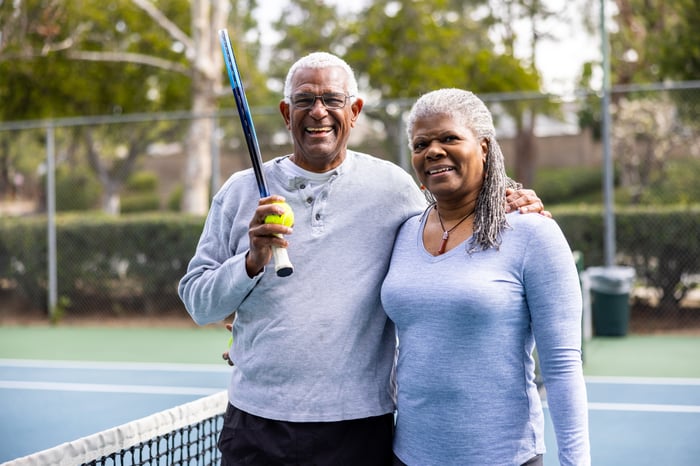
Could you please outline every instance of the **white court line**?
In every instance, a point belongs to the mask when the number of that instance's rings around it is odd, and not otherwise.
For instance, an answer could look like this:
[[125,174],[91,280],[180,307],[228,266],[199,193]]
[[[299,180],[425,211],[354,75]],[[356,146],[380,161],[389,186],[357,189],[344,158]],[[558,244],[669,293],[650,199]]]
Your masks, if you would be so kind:
[[[632,403],[613,403],[589,402],[587,405],[589,411],[616,411],[639,412],[683,413],[700,414],[700,406],[694,405],[678,405],[656,404]],[[542,406],[548,409],[548,404],[546,400],[542,400]]]
[[595,402],[588,404],[589,410],[604,411],[623,411],[646,412],[682,413],[700,413],[700,406],[688,405],[675,405],[653,404],[625,403],[605,403]]
[[585,379],[586,383],[628,384],[651,385],[700,385],[700,378],[664,377],[630,377],[608,376],[586,376]]
[[12,359],[0,359],[0,368],[5,367],[28,367],[58,369],[123,370],[146,371],[201,372],[230,372],[231,368],[222,360],[221,364],[191,364],[167,363],[114,362],[83,361]]
[[221,388],[194,387],[179,387],[147,385],[126,385],[104,384],[66,383],[17,381],[10,380],[6,381],[0,381],[0,389],[42,390],[57,391],[109,393],[128,393],[170,395],[209,395],[221,391]]

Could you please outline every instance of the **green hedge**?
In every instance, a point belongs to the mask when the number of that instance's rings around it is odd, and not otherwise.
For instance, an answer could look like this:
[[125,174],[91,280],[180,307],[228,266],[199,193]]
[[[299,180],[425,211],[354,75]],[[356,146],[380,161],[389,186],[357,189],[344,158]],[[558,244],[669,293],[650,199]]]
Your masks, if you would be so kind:
[[[96,214],[90,217],[83,215],[59,215],[57,221],[58,295],[70,304],[68,312],[75,312],[81,308],[102,307],[101,301],[106,301],[113,311],[124,308],[156,310],[174,306],[179,303],[176,286],[194,252],[205,218],[169,213],[111,216]],[[665,305],[676,305],[689,285],[689,277],[700,272],[700,205],[671,207],[616,208],[616,240],[617,264],[636,267],[638,281],[663,290]],[[38,307],[45,308],[47,287],[47,234],[45,217],[0,219],[0,278],[10,279]],[[573,249],[583,252],[585,268],[604,264],[604,232],[603,209],[598,206],[560,206],[550,208]]]
[[[615,220],[616,264],[635,267],[638,282],[647,286],[656,287],[662,291],[661,306],[668,308],[677,308],[679,302],[691,287],[697,285],[697,276],[700,272],[700,206],[656,206],[615,208]],[[600,207],[569,207],[561,206],[552,209],[552,213],[564,232],[573,250],[578,250],[584,253],[585,267],[604,265],[604,210]]]
[[[57,264],[57,284],[59,299],[70,304],[68,312],[108,306],[115,312],[130,308],[148,311],[170,309],[179,304],[176,285],[184,273],[201,233],[204,218],[177,214],[153,214],[125,215],[114,217],[98,214],[88,217],[84,215],[58,215],[56,223]],[[47,233],[45,217],[0,219],[0,276],[14,281],[22,293],[37,307],[46,309],[47,293]]]
[[575,167],[577,168],[538,169],[536,173],[534,183],[532,187],[546,206],[592,199],[600,199],[602,191],[602,176],[600,168]]

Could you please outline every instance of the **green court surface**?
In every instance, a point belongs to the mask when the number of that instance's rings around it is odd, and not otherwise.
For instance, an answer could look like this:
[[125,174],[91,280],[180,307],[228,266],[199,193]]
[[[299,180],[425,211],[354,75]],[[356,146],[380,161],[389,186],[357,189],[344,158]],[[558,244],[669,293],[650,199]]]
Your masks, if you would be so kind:
[[0,358],[5,359],[77,360],[86,361],[182,363],[224,364],[220,355],[226,348],[229,335],[221,325],[191,328],[136,328],[65,326],[0,326]]
[[665,335],[630,335],[623,337],[597,337],[584,343],[584,375],[609,376],[670,377],[681,377],[700,378],[700,335]]
[[[221,354],[225,349],[229,337],[222,325],[190,328],[156,328],[59,326],[0,326],[0,359],[26,359],[149,362],[222,364]],[[586,375],[607,376],[674,377],[700,378],[700,336],[678,335],[630,335],[623,337],[597,337],[584,344],[584,371]]]

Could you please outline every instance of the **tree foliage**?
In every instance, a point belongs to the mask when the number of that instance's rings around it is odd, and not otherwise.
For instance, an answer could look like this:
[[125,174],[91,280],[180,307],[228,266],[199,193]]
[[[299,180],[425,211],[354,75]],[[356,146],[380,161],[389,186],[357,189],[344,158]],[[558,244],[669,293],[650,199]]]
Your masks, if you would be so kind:
[[283,79],[290,64],[302,55],[319,50],[332,52],[346,59],[356,71],[368,93],[377,93],[383,99],[415,98],[426,91],[442,87],[465,87],[480,93],[532,90],[539,90],[538,72],[528,68],[510,53],[500,54],[495,51],[497,47],[489,37],[489,30],[494,21],[485,14],[477,15],[477,7],[487,2],[480,1],[428,0],[398,0],[390,2],[369,2],[367,6],[356,11],[339,14],[337,7],[326,2],[314,0],[290,0],[275,25],[282,37],[274,48],[270,74],[276,78]]
[[[398,0],[388,4],[374,3],[363,12],[362,20],[357,22],[355,31],[357,46],[349,48],[348,57],[367,78],[372,87],[379,90],[383,98],[397,98],[412,99],[430,90],[446,87],[459,87],[481,94],[518,91],[539,91],[539,75],[535,69],[516,58],[507,46],[503,54],[497,52],[499,44],[494,43],[489,33],[498,20],[495,16],[479,12],[476,7],[485,2],[462,2],[445,0],[427,1]],[[529,121],[524,112],[535,110],[527,104],[511,102],[504,106],[508,113],[515,119],[518,132],[517,160],[526,162],[517,164],[516,177],[531,185],[534,160],[533,148],[530,144],[534,115]],[[390,120],[384,119],[389,134],[398,134]],[[391,138],[390,144],[397,146],[404,142]]]
[[[71,2],[29,0],[21,2],[5,2],[0,17],[3,39],[0,51],[0,97],[4,104],[1,111],[3,119],[23,119],[128,113],[182,108],[190,99],[186,60],[182,52],[173,51],[172,43],[164,36],[156,33],[148,17],[128,0],[114,0],[106,2]],[[188,9],[186,0],[167,2],[174,21],[186,22]],[[97,52],[111,52],[100,57]]]
[[[487,0],[395,0],[391,2],[372,2],[339,14],[337,4],[318,0],[290,0],[275,26],[282,38],[272,49],[270,63],[261,62],[260,33],[252,13],[259,3],[255,0],[118,0],[71,2],[56,0],[30,0],[0,3],[0,97],[3,102],[0,119],[18,119],[160,111],[187,108],[199,114],[211,111],[218,106],[233,107],[234,103],[227,85],[215,29],[228,27],[249,100],[254,106],[277,103],[281,82],[294,59],[316,50],[327,50],[346,58],[356,70],[363,88],[373,101],[385,99],[413,99],[423,92],[440,87],[464,87],[480,93],[539,90],[538,72],[491,39],[492,29],[499,19],[487,10]],[[183,209],[189,213],[206,210],[213,124],[207,119],[193,120],[184,145],[189,157],[184,175]],[[393,148],[404,144],[397,113],[381,116]],[[528,15],[540,4],[536,1],[515,0],[505,3],[529,7]],[[514,104],[510,110],[516,119],[523,111]],[[101,147],[115,150],[120,142],[115,140]],[[75,147],[90,148],[89,141]]]
[[659,174],[663,173],[667,160],[667,154],[683,142],[676,117],[675,105],[666,97],[630,100],[625,98],[619,99],[612,109],[615,122],[612,133],[614,149],[620,169],[621,183],[630,191],[632,203],[639,203],[643,193]]
[[[615,0],[616,11],[612,18],[614,25],[608,24],[610,48],[610,79],[612,86],[641,85],[672,80],[696,80],[700,75],[700,30],[697,26],[700,22],[700,11],[697,0]],[[636,130],[617,127],[627,124],[635,126],[633,119],[644,119],[645,111],[635,115],[618,112],[614,127],[614,146],[634,152],[615,152],[620,159],[652,160],[639,143],[630,148],[629,137]],[[674,113],[680,121],[675,124],[683,126],[685,132],[697,132],[697,122],[700,109],[696,102],[685,100],[682,93],[674,93],[672,102],[665,102],[654,111],[661,115],[669,113],[668,105],[672,105]],[[593,129],[594,136],[600,136],[601,119],[599,97],[591,96],[579,114],[579,125]],[[612,96],[618,108],[655,106],[653,101],[648,101],[645,94],[632,95],[625,101],[621,103],[621,94],[613,92]],[[585,63],[581,78],[581,87],[590,88],[596,63]],[[643,176],[638,179],[642,184],[635,189],[640,195],[647,187],[648,177]],[[661,161],[655,165],[660,176],[666,164]],[[662,131],[654,144],[661,144],[666,131]],[[661,150],[654,158],[666,157],[667,151]],[[637,104],[629,102],[629,99],[644,99]],[[589,0],[589,7],[600,2]]]
[[[613,13],[611,20],[606,22],[606,28],[609,32],[611,82],[612,86],[619,85],[662,82],[668,80],[696,80],[700,74],[700,31],[697,26],[700,22],[700,9],[697,0],[607,0],[606,11]],[[600,30],[599,17],[600,0],[586,0],[581,13],[586,17],[585,24],[591,34],[598,35]],[[582,74],[582,85],[586,87],[590,78],[590,67],[599,63],[588,62]]]
[[[278,60],[273,65],[272,72],[279,80],[283,79],[291,62],[300,56],[316,50],[330,51],[346,59],[357,73],[365,100],[374,103],[386,100],[405,100],[408,104],[424,92],[443,87],[460,87],[480,93],[539,90],[539,76],[536,70],[516,59],[510,51],[499,53],[489,33],[496,20],[484,7],[488,2],[480,1],[434,0],[397,0],[390,2],[371,2],[362,8],[340,15],[336,8],[327,3],[310,0],[292,0],[276,24],[283,37],[275,49],[274,55]],[[402,112],[387,112],[381,107],[365,106],[365,113],[383,124],[387,140],[387,150],[391,153],[405,145],[405,136],[401,128]],[[508,109],[516,114],[523,110],[512,103]]]
[[[220,97],[227,95],[226,103],[231,106],[230,87],[223,85],[223,61],[216,30],[227,26],[230,10],[233,25],[238,33],[238,58],[242,69],[246,71],[255,66],[256,46],[241,46],[255,40],[248,33],[257,26],[251,14],[258,3],[254,0],[174,0],[170,1],[144,0],[120,0],[73,2],[54,0],[29,0],[21,2],[0,2],[0,97],[3,101],[0,119],[19,119],[114,114],[187,109],[199,114],[212,113],[218,107]],[[186,211],[202,213],[208,208],[213,121],[206,119],[191,120],[189,132],[182,132],[189,161],[186,167],[183,207]],[[143,148],[142,144],[128,148],[128,153],[140,157]],[[242,75],[255,79],[259,75],[251,71]],[[92,147],[89,141],[82,146]],[[101,169],[97,174],[109,172]]]
[[614,19],[618,30],[610,34],[611,56],[611,67],[614,84],[644,83],[668,80],[681,80],[696,79],[700,74],[700,31],[697,26],[700,22],[700,9],[696,0],[615,0],[618,12]]
[[338,13],[337,6],[329,5],[322,1],[314,0],[289,0],[283,9],[280,16],[273,24],[273,28],[282,35],[280,39],[274,46],[269,68],[269,75],[280,82],[280,89],[289,68],[294,61],[307,54],[317,51],[322,51],[334,53],[342,57],[346,55],[342,45],[349,32],[348,21],[352,21],[352,17],[341,17]]

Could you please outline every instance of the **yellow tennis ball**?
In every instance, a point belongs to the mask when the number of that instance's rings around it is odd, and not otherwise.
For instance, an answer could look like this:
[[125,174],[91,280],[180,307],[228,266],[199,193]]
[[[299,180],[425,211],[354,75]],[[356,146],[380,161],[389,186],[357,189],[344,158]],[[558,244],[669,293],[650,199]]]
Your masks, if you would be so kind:
[[284,211],[283,215],[269,215],[265,217],[265,223],[278,224],[282,224],[288,227],[292,227],[294,223],[294,215],[292,210],[290,206],[285,202],[275,202],[275,204],[278,204],[283,207]]

